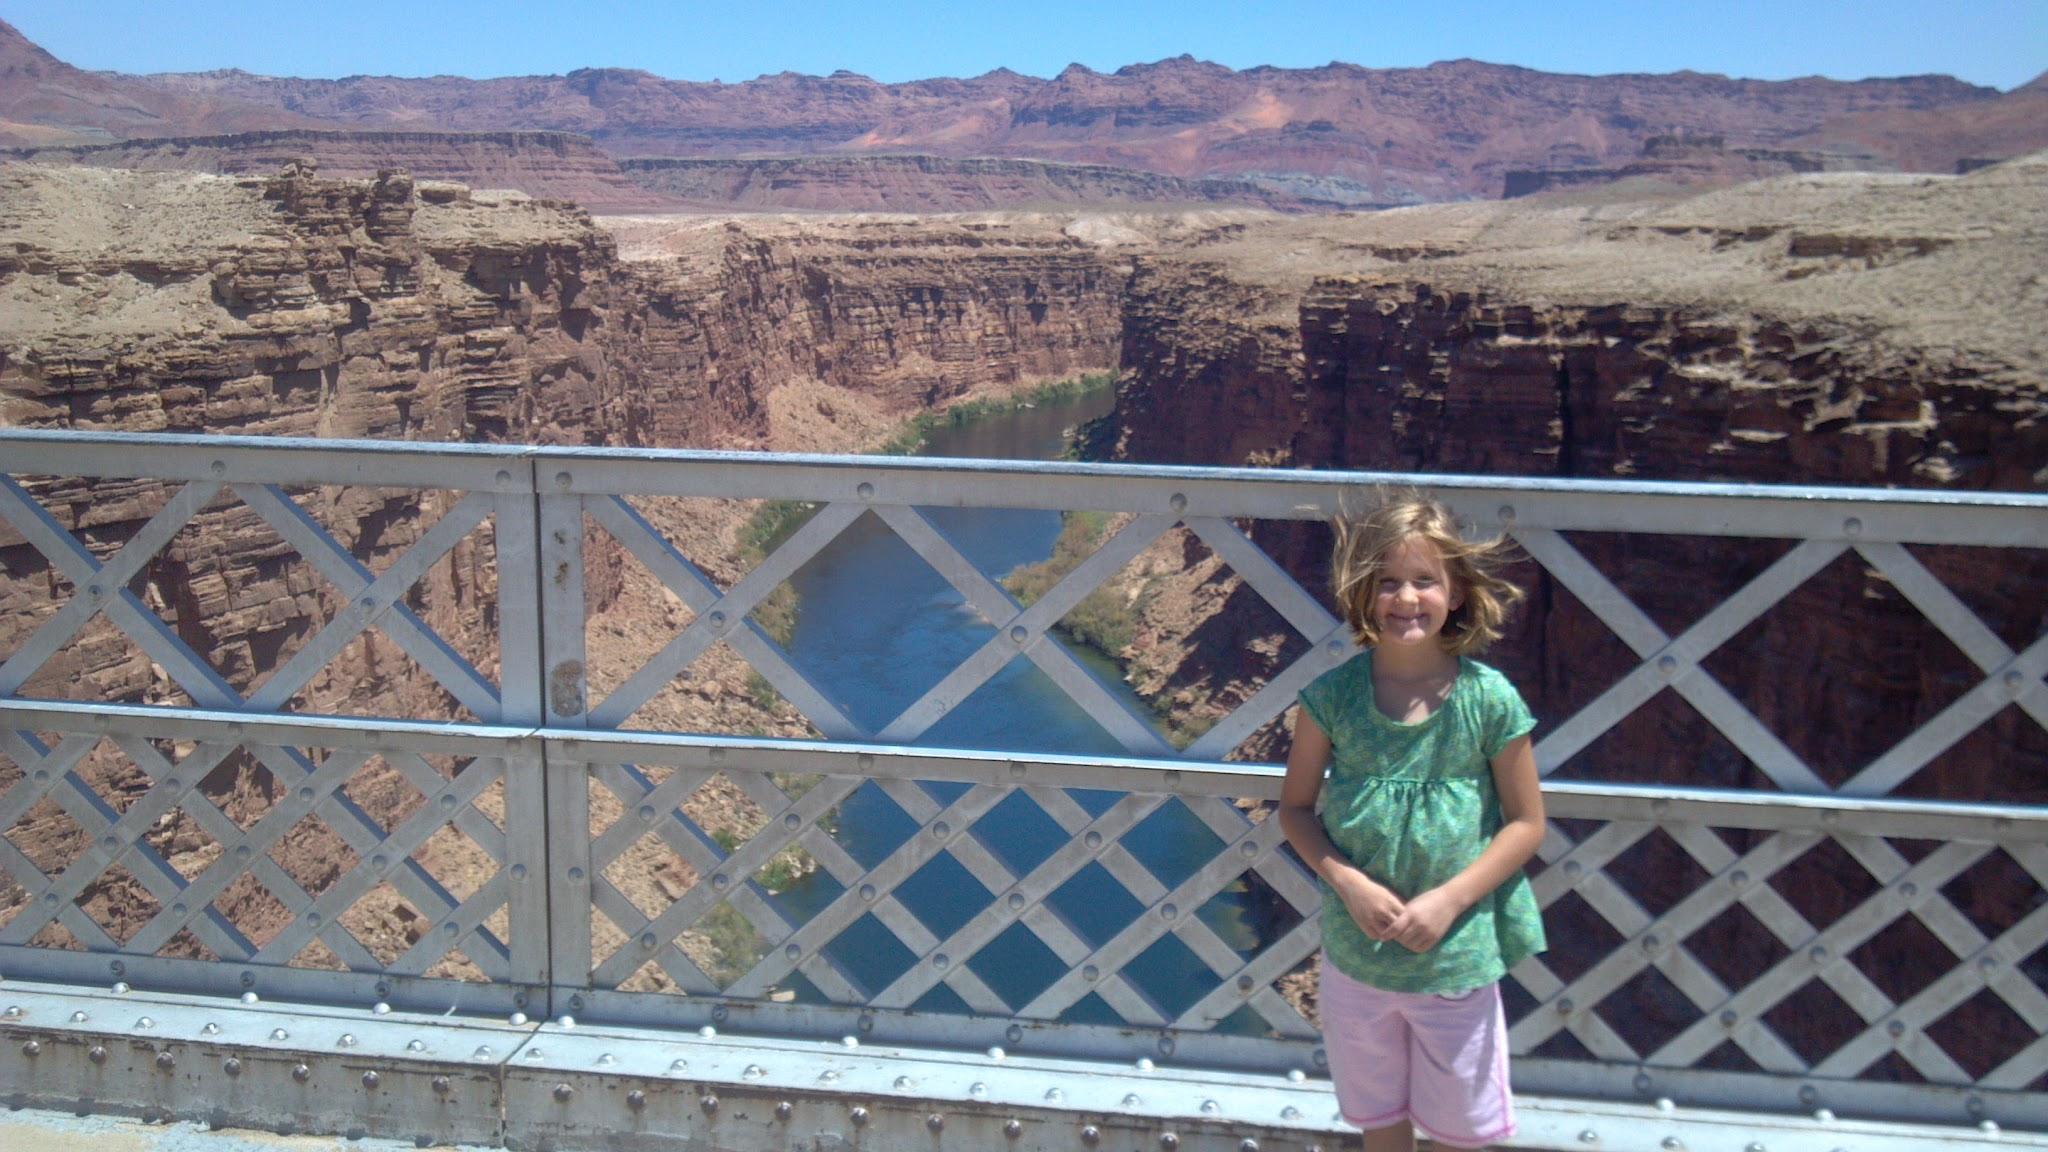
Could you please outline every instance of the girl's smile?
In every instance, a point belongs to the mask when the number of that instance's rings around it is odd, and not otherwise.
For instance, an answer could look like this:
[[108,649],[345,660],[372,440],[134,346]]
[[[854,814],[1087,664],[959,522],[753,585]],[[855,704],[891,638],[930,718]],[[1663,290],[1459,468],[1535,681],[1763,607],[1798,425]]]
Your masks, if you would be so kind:
[[1440,634],[1451,612],[1462,605],[1462,596],[1453,588],[1438,549],[1423,538],[1409,538],[1388,553],[1378,573],[1372,614],[1383,644],[1413,645],[1431,641]]

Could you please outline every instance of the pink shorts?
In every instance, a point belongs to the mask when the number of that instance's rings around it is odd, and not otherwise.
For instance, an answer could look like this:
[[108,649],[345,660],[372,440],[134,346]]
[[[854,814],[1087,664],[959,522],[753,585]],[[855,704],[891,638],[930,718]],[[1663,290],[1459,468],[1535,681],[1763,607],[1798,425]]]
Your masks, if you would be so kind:
[[1420,1133],[1441,1144],[1472,1148],[1507,1139],[1515,1129],[1508,1077],[1508,1038],[1498,983],[1450,996],[1382,991],[1349,978],[1325,961],[1320,968],[1320,1009],[1329,1066],[1342,1115],[1350,1123],[1367,1130],[1386,1127],[1408,1118]]

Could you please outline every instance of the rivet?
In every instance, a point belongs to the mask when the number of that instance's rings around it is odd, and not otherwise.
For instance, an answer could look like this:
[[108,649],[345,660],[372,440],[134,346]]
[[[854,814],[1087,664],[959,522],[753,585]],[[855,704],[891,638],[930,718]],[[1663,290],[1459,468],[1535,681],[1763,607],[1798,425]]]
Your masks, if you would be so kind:
[[1027,902],[1023,893],[1011,892],[1006,899],[1006,904],[1011,911],[1019,911],[1023,909]]
[[716,1038],[717,1030],[714,1026],[708,1025],[702,1025],[698,1030],[699,1038],[708,1039]]
[[223,1071],[230,1076],[239,1076],[242,1070],[242,1063],[239,1058],[229,1057],[223,1063]]
[[1176,919],[1178,911],[1176,904],[1170,902],[1161,906],[1160,913],[1162,919],[1169,920]]
[[566,1083],[558,1083],[553,1090],[553,1097],[560,1102],[567,1102],[572,1099],[574,1092],[573,1087]]
[[1161,1036],[1157,1042],[1156,1047],[1161,1056],[1173,1056],[1175,1049],[1175,1040],[1169,1036]]
[[730,886],[730,878],[721,872],[712,876],[713,887],[719,890],[723,890]]
[[1096,981],[1099,977],[1099,969],[1094,965],[1085,965],[1082,970],[1082,974],[1085,981],[1092,982]]
[[659,944],[659,940],[655,933],[649,932],[642,935],[639,939],[638,943],[643,950],[651,951],[657,948]]
[[1325,1049],[1320,1047],[1312,1050],[1311,1057],[1312,1062],[1318,1069],[1327,1068],[1328,1064],[1328,1057]]
[[1142,1104],[1142,1098],[1134,1093],[1128,1093],[1122,1100],[1122,1106],[1127,1108],[1136,1107]]
[[1639,1072],[1633,1079],[1633,1089],[1639,1093],[1646,1093],[1650,1091],[1653,1085],[1652,1077],[1647,1072]]
[[983,1082],[978,1081],[971,1084],[969,1088],[969,1095],[976,1098],[985,1098],[988,1092],[987,1085]]
[[354,606],[359,612],[367,614],[373,612],[376,606],[374,599],[366,597],[357,601]]
[[283,1042],[289,1038],[287,1031],[281,1027],[273,1029],[269,1037],[273,1042]]
[[524,1053],[524,1058],[530,1062],[536,1062],[544,1058],[543,1050],[537,1046],[533,1046],[526,1049]]
[[1241,842],[1239,850],[1241,855],[1248,859],[1256,857],[1260,851],[1260,845],[1254,840],[1248,838]]
[[996,1046],[988,1049],[987,1054],[988,1058],[994,1061],[1001,1061],[1006,1057],[1006,1053],[1003,1048]]
[[1997,1136],[2000,1130],[1998,1125],[1994,1120],[1986,1119],[1979,1123],[1978,1128],[1981,1133],[1987,1136]]
[[1576,877],[1582,874],[1584,869],[1582,862],[1574,859],[1566,861],[1562,867],[1563,873],[1569,877]]
[[1667,654],[1659,657],[1657,661],[1657,667],[1660,673],[1666,676],[1673,674],[1678,666],[1678,661],[1674,656]]
[[1215,1099],[1204,1099],[1199,1106],[1199,1111],[1206,1115],[1215,1115],[1220,1113],[1220,1105]]
[[630,1090],[626,1097],[626,1104],[631,1110],[639,1111],[645,1107],[646,1099],[644,1091],[639,1089]]
[[1064,1093],[1059,1087],[1053,1087],[1046,1090],[1043,1097],[1046,1102],[1056,1103],[1064,1100]]
[[870,884],[862,884],[859,890],[860,897],[863,901],[870,902],[874,901],[877,897],[878,893],[874,885]]
[[1979,958],[1977,962],[1980,970],[1988,973],[1995,970],[1999,964],[1995,956],[1985,955]]
[[1556,1011],[1561,1015],[1568,1015],[1574,1010],[1575,1006],[1574,1000],[1570,997],[1560,997],[1555,1004]]
[[874,1020],[873,1016],[865,1013],[858,1018],[856,1026],[858,1031],[862,1034],[866,1034],[871,1033],[874,1027]]
[[1886,1027],[1887,1033],[1894,1038],[1902,1037],[1906,1030],[1906,1026],[1904,1022],[1899,1020],[1891,1020]]
[[836,1082],[839,1078],[839,1073],[835,1070],[831,1069],[827,1069],[820,1074],[819,1078],[820,1082],[827,1083],[831,1083]]
[[1737,1023],[1739,1019],[1739,1014],[1734,1010],[1728,1009],[1722,1011],[1719,1016],[1720,1023],[1725,1028],[1733,1028]]
[[1592,1129],[1584,1129],[1578,1135],[1578,1139],[1581,1143],[1588,1144],[1594,1144],[1599,1141],[1599,1137],[1596,1131]]
[[1099,831],[1091,830],[1084,834],[1084,844],[1091,849],[1099,848],[1102,842],[1102,836]]
[[352,1034],[344,1033],[339,1038],[337,1042],[337,1046],[343,1048],[352,1048],[356,1046],[358,1042],[356,1037]]
[[1660,1114],[1669,1115],[1674,1113],[1676,1109],[1675,1101],[1668,1097],[1660,1097],[1655,1102],[1654,1106]]
[[721,610],[714,610],[709,615],[709,621],[713,628],[721,628],[725,625],[727,618],[725,613]]
[[1497,511],[1497,518],[1504,523],[1510,523],[1514,521],[1516,517],[1516,509],[1511,505],[1501,505]]
[[1729,879],[1731,886],[1738,888],[1744,887],[1748,885],[1750,878],[1746,871],[1739,869],[1730,874]]
[[120,843],[118,839],[111,835],[103,837],[100,843],[104,851],[113,852],[117,850]]
[[565,489],[569,488],[573,482],[571,474],[566,471],[560,471],[554,476],[555,483],[558,488]]
[[444,1075],[433,1076],[431,1083],[432,1089],[436,1094],[445,1095],[451,1091],[451,1083],[450,1078]]
[[1290,1121],[1301,1119],[1301,1114],[1300,1109],[1292,1105],[1284,1106],[1281,1112],[1281,1119]]
[[1820,820],[1822,824],[1831,826],[1839,823],[1840,818],[1840,814],[1839,810],[1830,809],[1823,811],[1820,815]]
[[226,471],[226,466],[224,460],[213,460],[210,465],[210,470],[213,475],[218,476],[224,475]]
[[1021,1136],[1023,1129],[1021,1122],[1014,1118],[1006,1120],[1003,1130],[1006,1138],[1014,1140]]
[[1818,1102],[1818,1090],[1810,1084],[1801,1086],[1798,1090],[1798,1098],[1802,1105],[1811,1107]]
[[1898,890],[1901,897],[1908,899],[1914,898],[1918,893],[1917,885],[1909,881],[1901,884]]
[[1653,933],[1644,937],[1641,942],[1642,949],[1645,953],[1654,954],[1660,950],[1662,942],[1659,936]]
[[1767,1152],[1766,1146],[1761,1141],[1751,1141],[1745,1145],[1745,1152]]
[[1081,1129],[1080,1136],[1083,1143],[1092,1146],[1100,1142],[1100,1130],[1094,1125],[1086,1125]]
[[361,1082],[364,1088],[369,1089],[373,1089],[377,1088],[380,1080],[379,1075],[376,1071],[372,1070],[363,1072],[361,1078]]
[[293,1079],[297,1082],[304,1083],[310,1079],[311,1070],[309,1066],[303,1063],[299,1063],[294,1066],[292,1070]]
[[1256,984],[1250,975],[1239,975],[1235,982],[1239,992],[1244,993],[1250,992]]
[[2025,682],[2025,675],[2019,669],[2010,669],[2003,674],[2003,681],[2008,688],[2016,693],[2021,689]]
[[39,1041],[32,1039],[23,1043],[21,1050],[25,1056],[34,1057],[40,1053],[41,1047]]
[[1023,1035],[1023,1031],[1020,1025],[1012,1024],[1005,1029],[1005,1037],[1007,1042],[1014,1045],[1021,1042]]
[[492,1049],[487,1045],[481,1045],[476,1048],[472,1054],[472,1058],[479,1061],[487,1060],[492,1057]]
[[453,811],[457,806],[458,802],[458,798],[452,794],[443,794],[440,798],[439,803],[441,808],[445,811]]
[[147,1016],[143,1016],[138,1019],[135,1025],[135,1029],[146,1030],[154,1027],[154,1022],[152,1018]]
[[171,908],[172,913],[174,917],[183,918],[188,914],[189,910],[188,906],[181,902],[174,902]]
[[679,1058],[671,1062],[668,1070],[672,1073],[682,1073],[688,1070],[688,1064],[686,1060]]
[[1836,1118],[1834,1113],[1830,1109],[1824,1108],[1814,1110],[1813,1118],[1817,1123],[1824,1124],[1832,1123]]
[[848,1048],[855,1048],[859,1047],[860,1042],[857,1036],[849,1034],[842,1036],[841,1041],[842,1046]]
[[106,1058],[106,1050],[104,1046],[100,1045],[93,1045],[88,1052],[88,1058],[92,1063],[97,1064],[103,1063]]
[[714,1095],[706,1095],[700,1099],[700,1106],[703,1111],[708,1114],[714,1113],[717,1111],[719,1104],[718,1098]]
[[408,1041],[405,1049],[410,1052],[420,1052],[424,1051],[426,1046],[423,1041],[417,1039],[413,1039]]
[[1009,765],[1009,773],[1012,778],[1021,779],[1026,775],[1027,770],[1025,764],[1018,762],[1014,762]]
[[81,1010],[73,1012],[70,1018],[71,1022],[76,1023],[85,1023],[89,1019],[88,1014]]
[[234,850],[234,854],[238,861],[246,861],[251,858],[252,852],[248,845],[245,844],[237,846]]
[[783,1100],[776,1103],[774,1110],[776,1118],[781,1121],[786,1121],[790,1119],[793,1113],[793,1105],[791,1101]]
[[944,970],[948,968],[950,964],[950,957],[946,954],[940,953],[933,956],[932,961],[935,968],[939,970]]
[[1147,1072],[1154,1070],[1155,1066],[1154,1061],[1147,1057],[1140,1057],[1134,1062],[1134,1066],[1138,1071]]
[[865,1126],[869,1118],[868,1110],[864,1107],[856,1106],[850,1111],[850,1120],[857,1126]]
[[320,913],[309,911],[305,916],[305,920],[309,927],[318,928],[324,920]]
[[1306,1081],[1307,1075],[1305,1071],[1297,1068],[1298,1069],[1291,1069],[1287,1072],[1286,1077],[1289,1082],[1298,1084]]
[[172,1052],[167,1050],[158,1052],[155,1062],[160,1069],[169,1070],[175,1066],[175,1057]]
[[511,472],[501,469],[496,472],[495,477],[495,482],[500,485],[510,484],[512,477]]
[[1665,1136],[1660,1143],[1661,1147],[1668,1150],[1677,1150],[1685,1148],[1683,1142],[1678,1136]]
[[1828,951],[1825,946],[1815,945],[1809,950],[1808,955],[1809,959],[1816,964],[1825,961],[1828,956]]
[[556,1023],[557,1026],[564,1029],[572,1029],[576,1026],[576,1022],[573,1016],[565,1013],[557,1018]]
[[642,805],[637,811],[638,818],[644,823],[650,823],[655,820],[657,813],[654,807],[650,805]]
[[442,933],[447,936],[455,936],[459,930],[459,925],[453,921],[443,922],[441,926]]
[[1843,520],[1843,531],[1846,536],[1855,537],[1860,535],[1863,529],[1863,525],[1860,519],[1855,517],[1850,517]]
[[575,882],[579,882],[583,880],[585,875],[584,870],[579,867],[573,867],[568,870],[567,876],[570,881]]
[[1185,510],[1187,506],[1187,499],[1185,495],[1181,493],[1175,493],[1170,496],[1168,503],[1171,509],[1176,512],[1181,512]]
[[934,1132],[940,1131],[944,1126],[944,1119],[942,1115],[938,1113],[931,1113],[926,1119],[926,1125],[928,1129]]
[[1029,634],[1028,629],[1021,625],[1015,625],[1009,631],[1009,636],[1014,643],[1021,645],[1028,639]]
[[1240,1141],[1238,1148],[1240,1152],[1259,1152],[1260,1146],[1255,1139],[1248,1137]]
[[875,492],[875,487],[871,482],[863,481],[858,484],[856,488],[856,495],[863,499],[872,498]]

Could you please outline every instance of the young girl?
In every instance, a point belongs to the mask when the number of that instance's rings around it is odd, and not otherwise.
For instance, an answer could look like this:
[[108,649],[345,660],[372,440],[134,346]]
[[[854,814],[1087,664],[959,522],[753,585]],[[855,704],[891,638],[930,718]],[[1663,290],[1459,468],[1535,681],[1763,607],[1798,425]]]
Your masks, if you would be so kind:
[[1508,608],[1522,593],[1496,575],[1507,541],[1467,542],[1446,506],[1412,491],[1385,498],[1362,518],[1338,523],[1332,582],[1346,622],[1365,651],[1303,689],[1278,815],[1290,844],[1325,883],[1320,1008],[1330,1069],[1343,1116],[1364,1130],[1366,1152],[1410,1152],[1418,1129],[1437,1143],[1470,1148],[1505,1139],[1515,1130],[1507,1074],[1508,1039],[1497,982],[1511,966],[1545,946],[1539,911],[1522,867],[1541,843],[1545,818],[1529,733],[1535,722],[1515,689],[1497,671],[1466,656],[1498,638]]

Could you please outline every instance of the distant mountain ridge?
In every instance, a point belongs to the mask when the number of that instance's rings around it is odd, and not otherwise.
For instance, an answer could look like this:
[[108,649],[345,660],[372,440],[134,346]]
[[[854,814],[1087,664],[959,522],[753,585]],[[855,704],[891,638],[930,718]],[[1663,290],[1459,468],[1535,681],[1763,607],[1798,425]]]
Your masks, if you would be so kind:
[[[613,157],[734,158],[914,153],[957,158],[1000,157],[1110,166],[1188,179],[1256,178],[1263,187],[1321,202],[1383,204],[1495,196],[1509,169],[1613,166],[1635,158],[1647,138],[1674,132],[1717,133],[1736,145],[1769,147],[1809,138],[1847,120],[1884,126],[1852,133],[1856,145],[1896,165],[1948,167],[1923,140],[2012,97],[1942,75],[1842,82],[1817,78],[1765,82],[1694,73],[1575,77],[1462,59],[1418,68],[1372,69],[1341,63],[1305,69],[1227,67],[1185,56],[1101,73],[1077,64],[1046,80],[1001,69],[978,76],[884,84],[847,71],[821,77],[784,72],[734,84],[676,81],[631,69],[583,69],[556,76],[302,79],[231,71],[140,76],[83,72],[57,61],[0,23],[0,143],[38,145],[274,128],[485,132],[558,131],[584,134]],[[1972,155],[2013,143],[2012,152],[2048,146],[2048,123],[2007,115],[1990,135],[1972,133]]]

